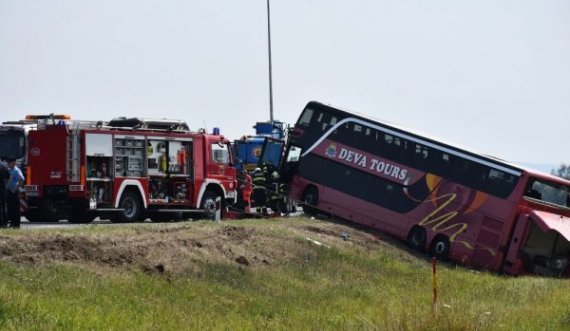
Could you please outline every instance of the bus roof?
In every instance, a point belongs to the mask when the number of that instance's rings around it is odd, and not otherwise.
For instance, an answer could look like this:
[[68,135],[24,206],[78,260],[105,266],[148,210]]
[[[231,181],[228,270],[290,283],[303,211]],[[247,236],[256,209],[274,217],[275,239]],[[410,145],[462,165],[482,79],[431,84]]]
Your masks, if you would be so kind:
[[570,186],[570,180],[544,172],[523,166],[524,167],[522,167],[525,172],[529,174],[529,176],[538,178],[561,184],[568,186]]
[[402,135],[411,137],[421,143],[426,143],[433,146],[435,145],[437,149],[443,150],[450,149],[454,151],[454,154],[464,154],[471,158],[476,158],[496,165],[497,166],[508,168],[515,172],[530,172],[550,176],[544,173],[522,167],[514,163],[501,159],[497,157],[477,152],[454,143],[450,143],[444,140],[408,127],[388,121],[377,118],[330,105],[324,104],[317,101],[312,101],[307,104],[307,106],[314,105],[323,106],[333,110],[343,112],[351,116],[375,123],[383,127],[397,132]]

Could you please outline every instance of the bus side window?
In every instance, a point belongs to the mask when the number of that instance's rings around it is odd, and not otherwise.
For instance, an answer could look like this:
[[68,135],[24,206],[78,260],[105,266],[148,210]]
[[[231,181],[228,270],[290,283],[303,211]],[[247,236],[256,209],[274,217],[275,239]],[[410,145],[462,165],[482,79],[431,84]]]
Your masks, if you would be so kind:
[[450,165],[450,155],[439,150],[432,148],[428,148],[428,156],[425,162],[425,166],[424,171],[432,173],[442,177],[447,177],[449,173]]
[[385,146],[383,155],[388,158],[392,159],[396,162],[403,163],[405,164],[409,159],[407,155],[408,141],[402,138],[393,136],[389,134],[385,134],[384,137]]
[[362,144],[364,151],[366,151],[370,153],[377,153],[378,150],[381,143],[378,139],[378,134],[377,130],[367,127],[365,127],[364,130],[363,134]]
[[310,127],[311,125],[314,112],[312,109],[308,108],[306,108],[301,117],[299,120],[299,125],[307,127]]
[[462,158],[458,157],[453,157],[453,163],[451,169],[450,176],[453,181],[463,184],[468,185],[469,179],[470,169],[470,165],[468,161]]
[[422,161],[427,159],[429,155],[429,150],[426,146],[419,144],[416,143],[413,151],[415,160]]

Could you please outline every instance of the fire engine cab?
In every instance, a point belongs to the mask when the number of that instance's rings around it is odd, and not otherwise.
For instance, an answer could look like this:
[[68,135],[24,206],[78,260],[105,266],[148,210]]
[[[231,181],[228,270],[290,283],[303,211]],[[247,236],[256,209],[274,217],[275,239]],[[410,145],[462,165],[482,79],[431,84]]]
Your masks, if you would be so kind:
[[28,134],[28,153],[27,184],[25,188],[28,210],[25,216],[32,222],[51,222],[63,219],[77,223],[88,223],[98,216],[116,222],[135,222],[150,218],[154,221],[162,221],[190,216],[189,213],[198,213],[209,218],[215,216],[217,199],[220,205],[235,204],[237,196],[237,179],[229,142],[224,136],[217,134],[208,134],[203,130],[196,132],[191,131],[185,122],[177,120],[133,118],[118,118],[107,122],[59,122],[40,126]]

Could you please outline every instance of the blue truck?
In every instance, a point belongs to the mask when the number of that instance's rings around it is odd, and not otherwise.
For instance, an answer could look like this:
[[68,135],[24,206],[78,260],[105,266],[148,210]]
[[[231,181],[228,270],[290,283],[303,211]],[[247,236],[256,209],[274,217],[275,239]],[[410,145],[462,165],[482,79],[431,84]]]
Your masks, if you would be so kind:
[[[255,129],[255,135],[251,136],[244,136],[238,140],[234,141],[232,145],[233,149],[233,155],[236,156],[236,166],[240,171],[244,169],[251,173],[254,169],[260,165],[259,158],[262,153],[262,150],[266,142],[270,144],[274,141],[281,144],[285,140],[286,126],[283,122],[276,121],[272,122],[257,122],[253,128]],[[264,162],[277,167],[280,161],[281,155],[281,150],[277,147],[276,149],[266,150],[264,154]]]

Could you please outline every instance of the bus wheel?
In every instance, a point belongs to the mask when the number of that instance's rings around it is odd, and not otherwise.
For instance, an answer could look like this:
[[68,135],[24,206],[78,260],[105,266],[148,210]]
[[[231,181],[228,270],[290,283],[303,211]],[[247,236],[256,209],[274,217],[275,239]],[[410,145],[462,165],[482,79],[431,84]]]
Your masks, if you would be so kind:
[[124,209],[120,212],[120,216],[119,220],[123,222],[136,222],[142,219],[143,211],[143,207],[142,202],[138,194],[132,191],[126,191],[123,195],[119,204],[119,208]]
[[205,219],[214,219],[215,217],[217,208],[216,207],[216,201],[219,196],[218,194],[213,191],[206,191],[202,199],[201,205],[201,209],[205,210],[203,215]]
[[425,249],[426,239],[427,237],[425,229],[417,225],[413,227],[412,228],[409,233],[406,241],[409,246],[414,249],[419,251],[423,251]]
[[311,216],[315,215],[317,211],[316,207],[318,202],[318,193],[317,189],[313,186],[308,186],[303,193],[302,198],[303,205],[302,206],[304,214],[311,215]]
[[450,252],[450,242],[448,238],[446,236],[442,235],[437,235],[432,242],[430,252],[431,253],[433,257],[435,257],[440,260],[445,261],[449,260]]

